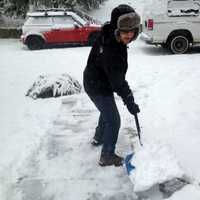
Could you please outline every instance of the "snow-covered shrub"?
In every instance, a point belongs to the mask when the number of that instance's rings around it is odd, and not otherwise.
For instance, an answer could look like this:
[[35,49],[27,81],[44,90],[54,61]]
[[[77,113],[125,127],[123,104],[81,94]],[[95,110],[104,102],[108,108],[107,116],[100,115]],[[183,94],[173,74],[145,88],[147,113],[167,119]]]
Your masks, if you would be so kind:
[[78,81],[71,77],[70,75],[66,74],[63,74],[59,75],[40,75],[37,80],[36,80],[28,91],[26,95],[32,97],[33,99],[42,98],[56,97],[66,95],[70,95],[78,93],[82,92],[81,91],[81,86]]
[[17,28],[7,27],[5,27],[1,28],[0,26],[0,38],[20,38],[21,34],[22,34],[22,30]]
[[49,8],[77,8],[83,8],[87,10],[91,10],[94,8],[98,8],[99,6],[104,0],[47,0],[21,0],[0,0],[0,5],[3,9],[4,10],[4,14],[13,18],[22,17],[24,18],[26,16],[26,12],[29,11],[36,10],[34,9]]

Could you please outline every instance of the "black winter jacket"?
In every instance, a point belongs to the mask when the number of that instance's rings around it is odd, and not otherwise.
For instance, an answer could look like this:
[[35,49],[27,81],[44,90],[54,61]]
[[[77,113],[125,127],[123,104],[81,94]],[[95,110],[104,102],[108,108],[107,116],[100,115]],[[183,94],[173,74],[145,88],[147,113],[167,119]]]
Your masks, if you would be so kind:
[[105,24],[102,29],[100,36],[97,39],[95,43],[92,48],[88,58],[87,65],[84,71],[84,79],[83,79],[85,91],[90,95],[102,95],[106,96],[111,95],[115,92],[125,100],[129,94],[132,94],[128,84],[125,78],[128,66],[127,59],[127,46],[117,41],[114,35],[114,32],[110,24]]

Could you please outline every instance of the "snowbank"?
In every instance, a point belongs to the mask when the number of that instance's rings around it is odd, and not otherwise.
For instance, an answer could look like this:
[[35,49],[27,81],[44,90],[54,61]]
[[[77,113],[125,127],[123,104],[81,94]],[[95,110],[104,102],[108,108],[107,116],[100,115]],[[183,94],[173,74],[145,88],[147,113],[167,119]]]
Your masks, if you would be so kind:
[[144,191],[149,189],[153,186],[157,184],[166,182],[175,178],[182,178],[184,175],[184,173],[180,167],[172,151],[171,150],[170,146],[166,145],[161,142],[155,142],[153,143],[145,144],[145,145],[137,149],[131,161],[132,166],[135,166],[135,169],[132,170],[130,174],[130,178],[133,183],[135,192],[139,192]]

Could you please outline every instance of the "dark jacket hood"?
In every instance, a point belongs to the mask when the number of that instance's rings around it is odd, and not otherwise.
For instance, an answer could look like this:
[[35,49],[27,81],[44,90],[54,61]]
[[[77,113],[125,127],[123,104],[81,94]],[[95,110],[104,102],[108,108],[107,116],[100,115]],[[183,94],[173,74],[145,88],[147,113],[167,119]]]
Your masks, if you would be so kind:
[[113,30],[117,29],[117,23],[118,19],[121,15],[133,12],[135,12],[135,10],[131,7],[130,6],[125,4],[122,4],[118,6],[113,9],[111,15],[110,24]]
[[116,41],[114,34],[114,32],[111,26],[110,22],[106,22],[102,27],[102,43],[104,44],[108,44],[108,43]]
[[102,27],[102,42],[105,44],[114,43],[118,43],[116,39],[115,31],[117,30],[117,23],[118,19],[121,15],[133,12],[135,12],[135,10],[131,7],[130,6],[125,4],[121,4],[112,10],[110,22],[106,22]]

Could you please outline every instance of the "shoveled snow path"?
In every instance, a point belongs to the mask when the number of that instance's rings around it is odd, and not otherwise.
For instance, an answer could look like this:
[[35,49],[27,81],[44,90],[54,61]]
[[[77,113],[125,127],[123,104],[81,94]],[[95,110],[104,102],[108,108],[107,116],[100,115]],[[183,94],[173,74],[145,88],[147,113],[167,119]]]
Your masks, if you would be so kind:
[[[24,167],[20,173],[21,175],[16,185],[16,191],[21,194],[22,199],[36,200],[39,199],[47,200],[51,199],[62,200],[86,200],[105,199],[134,200],[132,185],[123,167],[111,167],[103,168],[97,165],[101,148],[95,148],[90,145],[90,138],[92,137],[96,124],[97,119],[99,114],[90,102],[90,101],[85,94],[81,94],[65,98],[57,116],[53,123],[53,127],[48,130],[46,135],[41,142],[40,146],[24,164]],[[127,126],[122,128],[121,132],[124,133],[120,135],[118,148],[118,152],[122,148],[125,155],[130,149],[129,137],[132,130]]]

